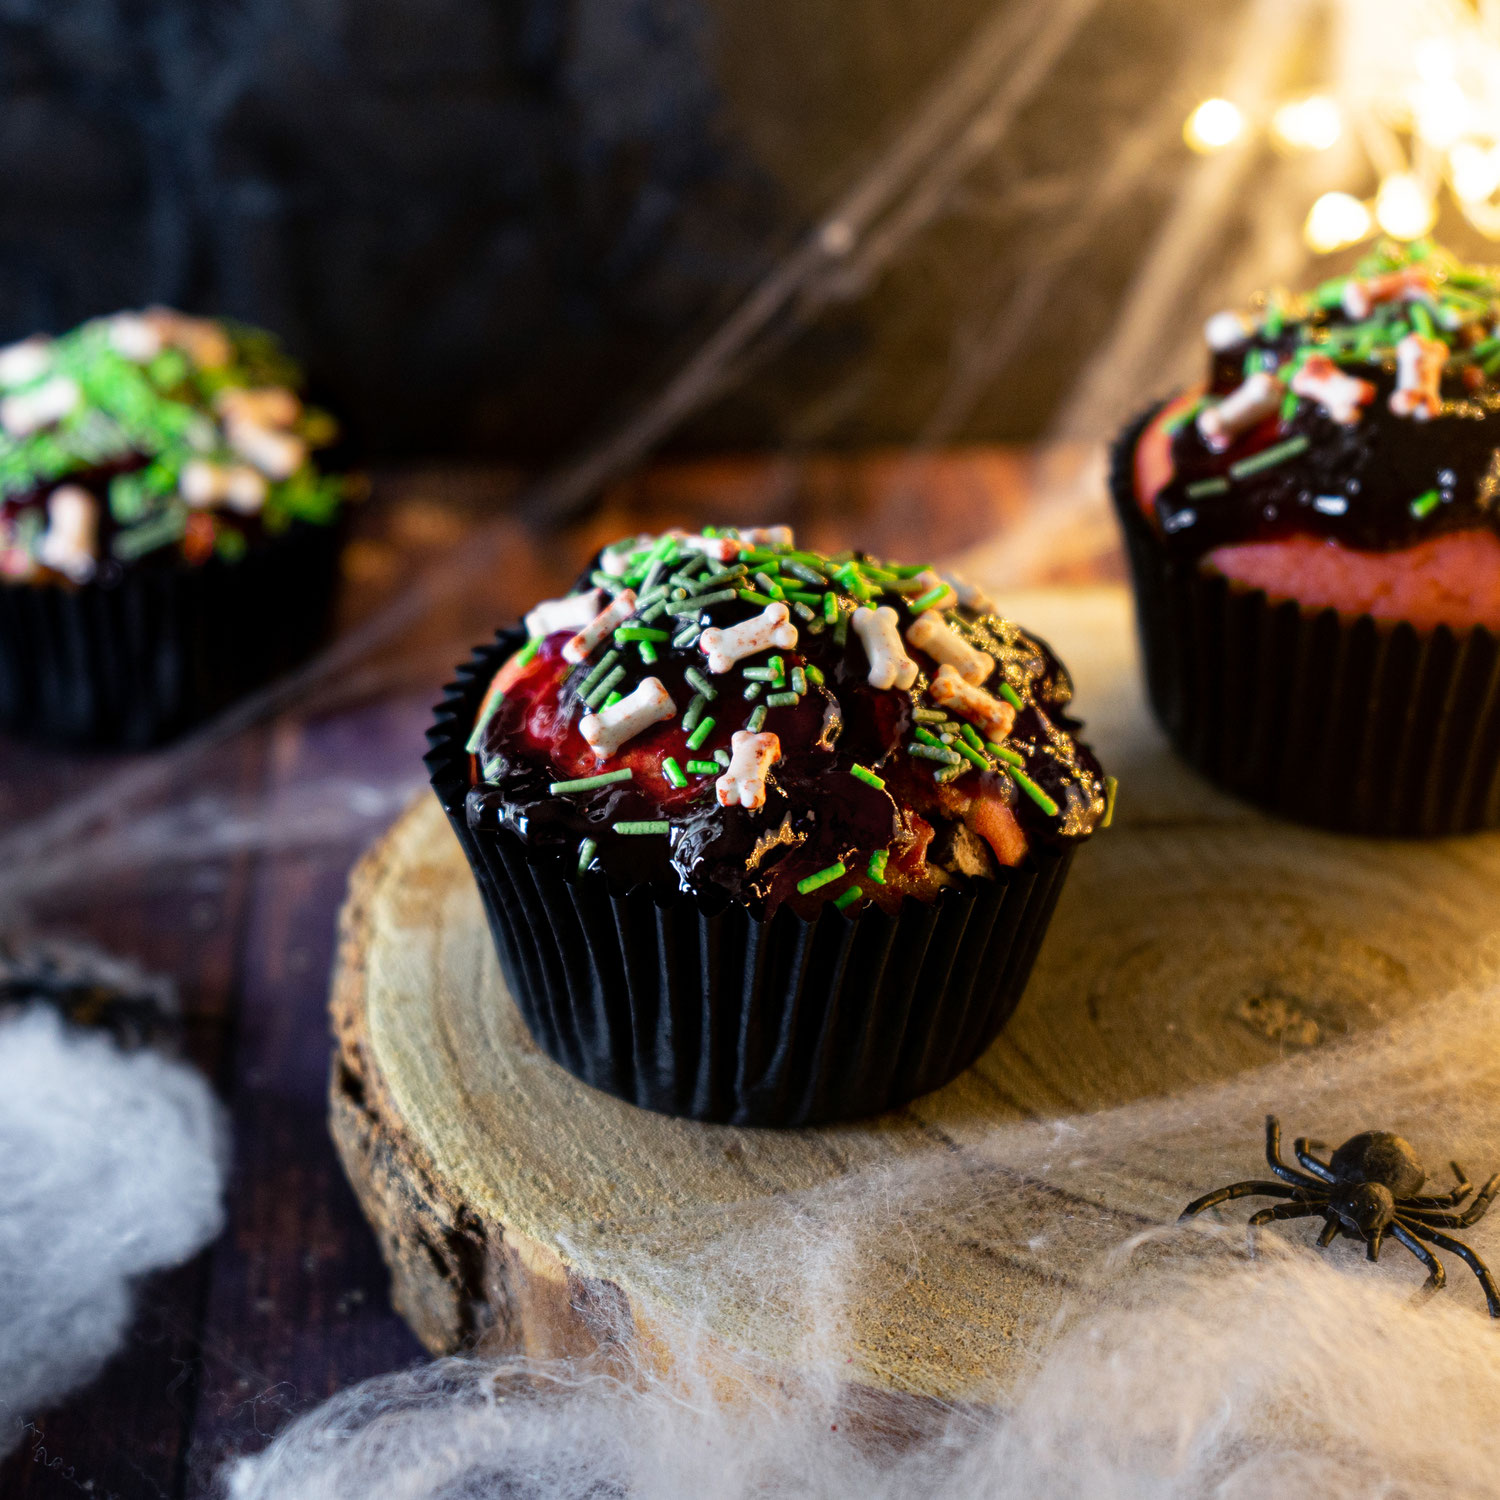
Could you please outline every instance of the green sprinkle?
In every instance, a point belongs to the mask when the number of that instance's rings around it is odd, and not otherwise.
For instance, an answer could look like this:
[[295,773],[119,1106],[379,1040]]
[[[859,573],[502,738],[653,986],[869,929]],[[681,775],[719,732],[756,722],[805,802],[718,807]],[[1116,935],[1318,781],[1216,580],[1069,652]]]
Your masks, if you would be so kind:
[[922,743],[934,747],[941,747],[943,743],[936,734],[925,728],[918,726],[913,731],[915,738]]
[[737,591],[737,597],[745,601],[763,607],[778,602],[766,595],[754,590],[743,588]]
[[674,616],[695,616],[703,610],[716,604],[728,602],[736,598],[738,593],[733,589],[724,589],[687,599],[672,607],[671,612]]
[[906,748],[909,755],[936,761],[946,765],[962,764],[962,757],[954,751],[941,746],[932,746],[920,743],[910,743]]
[[943,711],[918,707],[913,710],[913,717],[916,722],[925,724],[947,722],[949,716]]
[[808,680],[805,672],[800,665],[792,669],[790,681],[790,685],[793,692],[800,696],[807,692]]
[[1500,337],[1493,337],[1480,341],[1467,351],[1468,356],[1473,360],[1482,362],[1491,356],[1500,352]]
[[628,625],[619,627],[614,631],[614,640],[618,646],[630,642],[667,642],[670,638],[670,632],[654,628]]
[[889,850],[882,849],[873,852],[870,858],[867,870],[867,874],[870,879],[881,885],[886,885],[885,872],[889,857]]
[[1229,473],[1232,478],[1241,479],[1274,467],[1302,452],[1310,445],[1306,435],[1297,435],[1238,461],[1230,466]]
[[782,684],[785,673],[785,666],[783,658],[778,655],[770,658],[767,664],[773,675],[771,680],[778,685]]
[[1193,482],[1185,486],[1185,493],[1189,499],[1197,499],[1212,495],[1226,492],[1229,488],[1229,481],[1221,475]]
[[581,778],[554,782],[549,784],[549,795],[559,795],[588,791],[632,780],[634,774],[629,768],[618,770]]
[[797,891],[801,894],[805,895],[837,880],[846,874],[846,866],[841,862],[836,862],[816,873],[805,877],[797,883]]
[[638,617],[644,624],[648,624],[661,616],[668,609],[668,600],[663,596],[642,609],[638,610]]
[[661,769],[665,778],[674,788],[681,789],[687,786],[687,777],[675,758],[668,756],[661,761]]
[[1313,300],[1318,307],[1327,310],[1333,309],[1341,306],[1348,278],[1338,278],[1320,283],[1313,296]]
[[696,643],[703,628],[695,623],[687,626],[672,641],[674,648],[683,649],[689,648]]
[[1296,391],[1289,389],[1283,397],[1279,412],[1279,419],[1282,424],[1289,422],[1295,415],[1302,399]]
[[657,653],[654,644],[649,641],[640,641],[637,646],[641,661],[646,665],[654,665],[657,660]]
[[1408,307],[1408,313],[1415,328],[1424,338],[1431,339],[1435,338],[1435,330],[1429,310],[1421,301],[1412,301]]
[[993,742],[986,742],[986,748],[998,758],[1009,765],[1024,768],[1025,762],[1024,757],[1012,748]]
[[1109,828],[1112,824],[1116,804],[1118,784],[1117,778],[1110,776],[1106,776],[1105,781],[1106,807],[1100,824],[1100,828]]
[[765,702],[767,707],[795,707],[801,698],[796,692],[787,692],[776,692],[767,695]]
[[601,571],[593,571],[589,576],[592,584],[609,592],[612,597],[621,593],[628,585],[624,577],[618,577]]
[[1410,512],[1416,519],[1423,519],[1434,511],[1441,502],[1440,492],[1435,489],[1431,489],[1410,502]]
[[800,618],[810,623],[816,621],[821,629],[821,619],[807,603],[799,599],[793,602],[793,610]]
[[825,676],[821,669],[814,664],[808,663],[805,668],[806,676],[814,685],[823,686],[825,682]]
[[717,690],[703,674],[695,667],[688,667],[684,673],[684,680],[704,697],[709,700],[716,698]]
[[961,761],[956,765],[945,766],[934,772],[934,780],[940,784],[946,784],[956,779],[967,771],[967,767]]
[[586,872],[593,859],[598,847],[595,839],[586,838],[580,843],[577,867],[577,872],[580,876]]
[[990,763],[983,753],[962,740],[955,741],[952,748],[982,771],[991,769]]
[[864,891],[857,885],[853,885],[831,903],[838,911],[844,911],[864,897]]
[[516,665],[521,666],[528,665],[539,653],[542,643],[542,638],[531,638],[516,658]]
[[728,768],[731,758],[729,753],[726,749],[720,748],[713,752],[714,759],[721,768]]
[[689,749],[696,750],[701,749],[706,740],[713,731],[716,722],[713,717],[707,717],[702,720],[691,733],[686,742]]
[[823,602],[824,617],[827,623],[834,624],[839,620],[841,614],[837,597],[834,593],[830,592],[824,595]]
[[598,706],[625,676],[624,666],[616,665],[585,694],[580,695],[585,705],[591,709]]
[[1010,774],[1015,781],[1028,796],[1049,816],[1055,816],[1059,810],[1055,801],[1024,772],[1017,768],[1012,768]]
[[884,779],[871,770],[859,764],[854,764],[849,769],[851,775],[857,779],[877,789],[883,790],[886,785]]
[[774,682],[778,675],[770,665],[759,667],[749,667],[741,669],[742,676],[751,681]]
[[691,733],[698,723],[707,706],[707,699],[701,694],[696,694],[689,704],[682,717],[682,728],[685,733]]
[[504,693],[496,692],[487,701],[465,745],[466,754],[477,755],[485,732],[504,700]]
[[781,571],[794,577],[820,588],[826,584],[826,580],[823,575],[806,564],[799,561],[787,559],[781,562]]
[[613,824],[613,831],[620,835],[633,836],[668,835],[672,826],[668,820],[643,820],[639,821],[620,821]]
[[690,759],[687,763],[686,769],[691,773],[698,775],[705,775],[716,776],[721,768],[718,762],[711,760],[707,761],[695,759]]
[[578,686],[578,693],[581,698],[593,689],[615,665],[619,661],[620,651],[611,648],[605,655],[584,677]]
[[753,681],[743,691],[742,696],[745,702],[752,701],[758,697],[764,689],[765,684],[758,681]]
[[754,576],[762,592],[767,595],[774,601],[784,601],[786,596],[781,586],[767,574],[759,570]]
[[1008,682],[1000,682],[998,689],[1001,697],[1019,712],[1024,710],[1025,704],[1015,689]]
[[963,722],[958,725],[959,733],[962,739],[974,749],[981,752],[985,749],[984,742],[970,724]]
[[748,718],[746,727],[752,733],[757,733],[763,728],[767,714],[767,707],[762,704],[756,706]]
[[837,577],[850,594],[862,604],[869,603],[872,596],[870,590],[856,569],[851,565],[847,565],[838,572]]
[[841,648],[846,645],[849,626],[850,615],[840,610],[834,628],[833,634],[835,643]]
[[1279,338],[1284,328],[1285,316],[1284,310],[1278,302],[1268,308],[1262,327],[1267,338],[1274,340]]
[[604,700],[603,707],[608,708],[613,706],[622,700],[623,696],[620,692],[612,690]]
[[952,592],[946,583],[940,583],[909,602],[907,606],[910,612],[914,614],[919,614],[932,607]]

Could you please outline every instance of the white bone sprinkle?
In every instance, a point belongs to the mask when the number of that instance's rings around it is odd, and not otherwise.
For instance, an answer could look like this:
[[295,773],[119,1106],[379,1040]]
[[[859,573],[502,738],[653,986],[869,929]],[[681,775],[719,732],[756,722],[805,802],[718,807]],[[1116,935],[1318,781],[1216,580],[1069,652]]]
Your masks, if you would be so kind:
[[776,602],[766,606],[758,615],[736,625],[722,629],[711,627],[702,632],[698,644],[707,657],[708,670],[715,675],[727,672],[741,659],[773,648],[792,649],[798,644],[797,628],[789,623],[789,608],[785,603]]
[[37,554],[40,562],[80,584],[92,578],[96,569],[99,503],[91,493],[77,485],[62,485],[53,491],[47,502],[48,527],[39,544]]
[[599,614],[604,598],[603,590],[596,588],[589,591],[539,603],[525,617],[525,626],[530,638],[544,638],[560,630],[576,631],[592,622]]
[[920,615],[907,630],[906,639],[909,644],[929,655],[941,665],[951,665],[964,680],[977,686],[982,684],[996,665],[993,657],[972,647],[947,625],[935,610]]
[[307,459],[307,445],[301,437],[278,429],[239,419],[226,420],[226,435],[231,448],[271,479],[286,479],[298,470]]
[[223,505],[244,514],[254,514],[262,508],[268,492],[267,480],[257,471],[245,465],[226,466],[195,458],[184,466],[179,479],[179,492],[189,505],[198,508]]
[[586,714],[579,722],[579,732],[592,748],[597,759],[603,761],[616,753],[620,747],[655,723],[674,717],[677,709],[659,678],[647,677],[629,694],[611,706]]
[[601,552],[599,562],[600,570],[612,577],[622,576],[628,569],[630,556],[658,540],[652,533],[640,533],[634,537],[620,541],[606,548]]
[[1431,272],[1422,266],[1411,266],[1399,270],[1361,279],[1352,277],[1346,282],[1341,298],[1343,310],[1349,318],[1357,321],[1368,317],[1377,305],[1394,300],[1409,300],[1434,294],[1434,281]]
[[226,388],[215,399],[215,408],[228,420],[237,420],[268,427],[289,427],[302,413],[302,403],[296,394],[286,387],[271,386],[254,388]]
[[982,615],[998,614],[999,607],[996,601],[978,586],[957,574],[951,572],[941,575],[942,579],[953,588],[961,605]]
[[0,348],[0,387],[11,388],[27,384],[43,375],[52,365],[51,341],[43,336],[36,335]]
[[918,574],[911,581],[914,586],[919,586],[914,593],[908,596],[908,605],[915,598],[930,592],[935,588],[941,588],[945,591],[932,603],[924,607],[927,610],[947,610],[959,602],[957,591],[950,581],[929,568]]
[[1291,388],[1295,393],[1317,402],[1334,421],[1347,425],[1360,421],[1361,410],[1375,395],[1374,384],[1345,373],[1326,355],[1312,355],[1292,377]]
[[765,780],[770,768],[780,756],[779,738],[775,733],[738,730],[731,737],[731,756],[728,769],[716,779],[715,788],[719,803],[726,807],[737,805],[753,810],[764,806],[766,796]]
[[1396,346],[1397,366],[1397,384],[1389,399],[1390,408],[1395,414],[1425,421],[1441,412],[1440,383],[1448,353],[1447,346],[1441,341],[1411,333],[1402,338]]
[[870,686],[883,690],[895,687],[910,688],[918,675],[918,664],[906,654],[901,642],[896,611],[888,605],[873,609],[862,607],[855,610],[850,618],[854,629],[861,639],[869,665],[867,680]]
[[154,358],[162,349],[163,341],[160,331],[150,320],[138,313],[125,312],[114,315],[105,322],[110,346],[123,357],[138,363],[144,363]]
[[1281,382],[1267,371],[1258,371],[1250,376],[1236,389],[1216,404],[1205,409],[1197,416],[1197,427],[1205,442],[1217,452],[1226,449],[1237,435],[1254,426],[1278,409],[1283,393]]
[[742,530],[740,534],[742,540],[749,545],[757,547],[792,547],[794,543],[793,530],[789,525],[774,525],[767,527],[755,527]]
[[636,606],[636,593],[628,588],[623,591],[563,646],[562,653],[565,659],[574,663],[582,662],[602,641],[633,614]]
[[1221,311],[1208,318],[1203,329],[1205,339],[1210,349],[1216,352],[1222,352],[1235,347],[1244,342],[1250,331],[1248,320],[1242,314],[1232,311]]
[[69,376],[57,375],[32,388],[6,396],[0,403],[0,424],[12,437],[24,437],[69,415],[79,404],[82,395],[79,385]]
[[987,740],[1004,741],[1014,724],[1015,710],[1011,704],[964,680],[952,666],[945,664],[939,669],[929,689],[929,695],[940,708],[951,708],[973,724]]
[[696,534],[687,534],[680,537],[680,543],[685,550],[701,554],[721,563],[730,563],[737,557],[742,546],[740,539],[728,536],[716,537],[708,537]]

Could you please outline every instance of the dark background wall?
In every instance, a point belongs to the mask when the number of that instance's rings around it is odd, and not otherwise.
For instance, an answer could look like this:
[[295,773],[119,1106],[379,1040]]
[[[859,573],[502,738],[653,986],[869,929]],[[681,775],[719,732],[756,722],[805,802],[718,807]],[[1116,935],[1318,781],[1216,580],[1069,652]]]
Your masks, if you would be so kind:
[[[0,0],[0,337],[65,327],[90,314],[154,300],[261,321],[282,333],[365,444],[384,454],[492,453],[533,461],[556,459],[650,388],[879,150],[993,7],[962,0]],[[879,276],[859,285],[676,437],[685,446],[904,439],[920,433],[963,345],[1065,214],[1078,178],[1141,113],[1169,96],[1156,170],[1100,227],[1059,311],[961,423],[959,435],[1022,436],[1038,431],[1077,365],[1079,345],[1110,312],[1182,164],[1177,112],[1216,67],[1215,24],[1238,7],[1118,0],[1100,7],[981,171]]]

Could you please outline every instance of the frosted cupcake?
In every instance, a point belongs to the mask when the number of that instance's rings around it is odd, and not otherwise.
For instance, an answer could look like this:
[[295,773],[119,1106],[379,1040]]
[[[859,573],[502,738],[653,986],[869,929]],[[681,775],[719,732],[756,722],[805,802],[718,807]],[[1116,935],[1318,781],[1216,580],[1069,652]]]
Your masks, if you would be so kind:
[[1500,346],[1500,275],[1422,245],[1382,248],[1351,275],[1324,283],[1307,297],[1270,296],[1253,318],[1227,312],[1209,320],[1209,379],[1136,422],[1117,447],[1112,489],[1130,547],[1149,690],[1155,710],[1180,752],[1221,785],[1275,812],[1324,826],[1365,833],[1436,834],[1500,825]]
[[429,758],[434,784],[476,873],[510,987],[539,1045],[585,1081],[649,1107],[700,1118],[783,1125],[872,1113],[942,1084],[987,1047],[1019,998],[1074,848],[1107,817],[1107,782],[1068,714],[1072,684],[1047,647],[929,569],[797,549],[785,527],[755,531],[644,537],[605,551],[571,595],[542,604],[473,659],[441,708]]
[[145,745],[185,728],[308,653],[324,631],[336,576],[342,480],[320,472],[311,455],[335,437],[332,420],[301,402],[298,371],[265,332],[155,309],[94,320],[59,338],[34,337],[0,350],[0,729],[83,744]]

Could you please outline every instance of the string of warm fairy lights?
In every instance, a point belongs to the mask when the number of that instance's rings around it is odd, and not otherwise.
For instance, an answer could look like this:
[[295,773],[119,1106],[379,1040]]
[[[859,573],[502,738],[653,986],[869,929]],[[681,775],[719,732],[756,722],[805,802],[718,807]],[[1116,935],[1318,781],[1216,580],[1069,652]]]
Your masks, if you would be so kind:
[[1319,90],[1283,99],[1258,112],[1229,97],[1205,99],[1186,119],[1183,136],[1192,150],[1207,154],[1244,144],[1258,136],[1285,155],[1328,151],[1347,135],[1359,143],[1378,183],[1368,199],[1343,190],[1325,192],[1310,205],[1303,238],[1312,251],[1325,254],[1360,242],[1378,233],[1409,242],[1429,233],[1447,201],[1480,233],[1500,240],[1500,0],[1330,0],[1334,39],[1328,78]]

